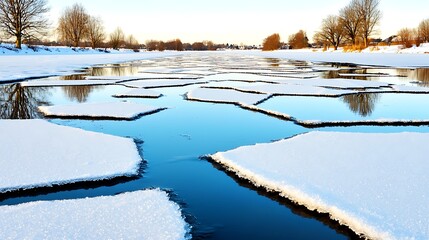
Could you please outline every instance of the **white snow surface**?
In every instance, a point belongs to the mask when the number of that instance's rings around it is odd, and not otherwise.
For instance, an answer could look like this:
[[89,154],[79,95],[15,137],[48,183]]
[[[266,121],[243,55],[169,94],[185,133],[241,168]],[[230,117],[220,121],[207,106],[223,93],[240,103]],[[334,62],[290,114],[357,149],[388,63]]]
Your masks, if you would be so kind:
[[68,105],[46,106],[39,106],[38,108],[45,116],[50,117],[72,117],[95,118],[103,118],[124,119],[131,120],[139,116],[144,114],[148,114],[163,110],[166,108],[161,108],[149,106],[144,105],[130,102],[113,102],[109,103],[88,103]]
[[140,88],[136,89],[135,89],[122,93],[120,93],[113,95],[114,97],[123,98],[146,98],[158,98],[162,96],[162,94],[158,92],[152,90]]
[[302,79],[302,80],[283,78],[285,79],[278,79],[273,82],[288,84],[292,84],[308,86],[325,87],[332,88],[351,89],[370,88],[374,88],[389,87],[390,85],[384,82],[368,81],[364,80],[346,79],[339,78],[333,79],[313,78],[315,79]]
[[312,96],[325,96],[334,97],[349,94],[358,93],[356,91],[339,89],[332,89],[314,86],[310,86],[290,84],[269,84],[259,85],[249,84],[244,86],[231,87],[234,89],[240,91],[270,94],[283,95],[289,95]]
[[6,239],[122,239],[133,239],[174,240],[187,239],[189,227],[182,217],[179,206],[175,203],[170,201],[166,192],[157,189],[125,193],[114,196],[106,196],[82,199],[54,201],[40,201],[11,206],[0,206],[0,239]]
[[155,80],[141,80],[133,81],[122,83],[121,84],[127,87],[136,88],[155,88],[170,87],[183,86],[190,85],[207,83],[207,81],[195,79],[159,79]]
[[78,129],[56,125],[42,120],[0,120],[0,193],[21,189],[29,189],[39,187],[46,187],[56,184],[61,184],[108,179],[120,176],[130,176],[138,174],[139,166],[142,160],[132,139],[123,138],[104,134],[85,131]]
[[192,90],[186,94],[187,99],[190,100],[219,103],[229,103],[243,105],[253,105],[258,103],[271,96],[269,94],[265,94],[247,93],[238,91],[231,89],[206,88],[198,88],[193,90]]
[[311,132],[302,135],[272,143],[241,147],[234,150],[213,154],[212,159],[233,171],[240,177],[250,180],[257,186],[263,186],[268,189],[278,191],[283,196],[312,210],[330,214],[331,218],[349,227],[358,234],[363,234],[372,239],[429,239],[429,233],[429,189],[428,180],[429,162],[427,158],[429,151],[425,144],[429,141],[429,134],[419,133],[405,133],[383,134],[361,133]]
[[46,53],[46,52],[35,54],[22,54],[18,53],[9,55],[5,54],[0,57],[0,82],[19,80],[30,78],[53,76],[61,76],[73,74],[76,70],[100,64],[105,64],[116,63],[170,56],[179,55],[182,53],[176,52],[142,52],[138,53],[130,52],[122,52],[102,53],[94,51],[90,51],[83,53],[78,53],[71,51],[67,51],[67,48],[62,48],[63,50]]

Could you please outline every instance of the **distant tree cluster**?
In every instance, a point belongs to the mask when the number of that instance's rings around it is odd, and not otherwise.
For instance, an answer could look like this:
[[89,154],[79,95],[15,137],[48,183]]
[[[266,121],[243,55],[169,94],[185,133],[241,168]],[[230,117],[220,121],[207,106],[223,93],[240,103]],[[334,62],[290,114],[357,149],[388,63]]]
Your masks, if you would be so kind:
[[166,41],[168,42],[154,40],[150,40],[146,42],[146,50],[149,51],[162,51],[166,50],[183,51],[185,50],[190,51],[214,51],[225,47],[225,45],[217,44],[216,44],[211,41],[206,41],[190,43],[184,43],[179,39],[175,39],[174,40]]
[[376,32],[376,28],[380,22],[382,15],[381,11],[379,9],[380,0],[352,0],[349,4],[339,11],[339,15],[330,15],[323,20],[321,28],[315,35],[313,40],[318,43],[323,43],[324,45],[333,46],[336,50],[339,45],[345,43],[356,46],[361,45],[364,47],[368,47],[370,43],[370,37]]
[[429,19],[426,19],[421,21],[417,28],[403,28],[398,31],[397,36],[398,40],[404,47],[409,48],[413,46],[414,45],[418,46],[422,43],[429,42]]
[[281,48],[280,36],[278,33],[274,33],[276,34],[273,34],[264,39],[262,47],[263,52],[264,51],[272,51],[277,50]]
[[305,48],[309,46],[309,41],[305,32],[306,31],[300,30],[298,32],[289,36],[289,41],[288,41],[290,48],[295,49],[300,49]]
[[60,17],[58,25],[56,29],[59,39],[59,41],[65,45],[76,47],[89,45],[93,48],[106,47],[110,47],[114,49],[118,49],[122,47],[133,49],[138,49],[140,46],[138,42],[133,35],[126,36],[120,27],[116,28],[111,34],[107,35],[104,28],[102,19],[89,15],[82,4],[75,4],[70,7],[66,8]]

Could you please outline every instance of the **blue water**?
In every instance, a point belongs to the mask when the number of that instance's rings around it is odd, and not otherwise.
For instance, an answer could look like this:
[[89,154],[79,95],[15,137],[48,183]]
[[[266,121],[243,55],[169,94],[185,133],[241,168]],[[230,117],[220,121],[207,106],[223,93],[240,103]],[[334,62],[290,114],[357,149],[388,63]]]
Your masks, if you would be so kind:
[[[195,239],[347,239],[357,237],[334,223],[327,217],[312,213],[262,189],[258,189],[226,172],[220,167],[200,158],[204,155],[232,149],[240,146],[273,141],[309,131],[315,131],[294,124],[258,113],[245,110],[232,105],[185,101],[182,95],[196,86],[153,89],[162,93],[164,97],[157,99],[128,99],[128,101],[143,103],[151,106],[168,107],[165,111],[143,117],[134,121],[103,121],[50,119],[52,123],[136,139],[142,156],[146,162],[139,177],[135,179],[97,186],[81,187],[74,189],[61,189],[50,193],[42,192],[26,196],[16,196],[4,199],[0,198],[0,205],[15,204],[40,200],[71,199],[107,195],[155,187],[171,191],[172,199],[180,204],[193,228],[192,233]],[[289,113],[305,119],[362,119],[363,115],[350,109],[350,104],[339,98],[279,97],[259,105],[264,107]],[[38,92],[26,95],[37,96],[38,102],[51,105],[85,102],[105,102],[125,101],[110,96],[128,90],[122,86],[99,86],[95,87],[62,87],[40,88]],[[423,117],[428,115],[424,104],[428,99],[427,95],[397,95],[381,94],[374,98],[371,113],[364,118],[374,118],[378,116],[407,117]],[[366,126],[362,127],[338,127],[315,129],[322,131],[379,132],[429,132],[429,127],[377,127]],[[180,61],[187,61],[181,57]]]

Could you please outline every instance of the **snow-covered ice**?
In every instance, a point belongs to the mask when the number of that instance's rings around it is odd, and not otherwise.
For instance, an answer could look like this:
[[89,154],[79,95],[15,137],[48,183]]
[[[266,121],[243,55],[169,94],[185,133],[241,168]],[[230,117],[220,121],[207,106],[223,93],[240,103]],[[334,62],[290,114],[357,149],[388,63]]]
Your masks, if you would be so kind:
[[158,189],[124,193],[119,195],[70,200],[52,201],[40,201],[11,206],[0,206],[0,239],[136,239],[173,240],[188,239],[190,226],[183,219],[180,208],[177,204],[169,200],[167,193]]
[[121,176],[130,176],[138,174],[139,166],[142,160],[132,139],[123,138],[104,134],[85,131],[78,129],[56,125],[42,120],[0,120],[0,193],[21,189],[29,189],[39,187],[47,187],[57,184],[61,184],[108,179]]
[[336,78],[338,79],[326,79],[320,78],[299,80],[295,79],[289,79],[286,78],[282,79],[278,79],[273,82],[279,83],[292,84],[309,86],[326,87],[330,88],[353,89],[379,88],[384,87],[389,87],[390,85],[388,83],[362,80],[346,79]]
[[199,79],[159,79],[155,80],[141,80],[133,81],[122,83],[121,84],[127,87],[136,88],[153,88],[172,87],[185,86],[190,85],[207,83],[207,81]]
[[162,94],[158,92],[152,90],[140,88],[137,88],[123,93],[119,93],[112,96],[119,98],[158,98],[162,96]]
[[182,53],[164,52],[166,53],[156,52],[148,52],[134,53],[130,52],[104,53],[89,51],[88,53],[64,52],[62,50],[58,52],[54,51],[49,53],[31,55],[8,55],[0,57],[0,82],[9,81],[13,81],[31,78],[53,76],[61,76],[74,74],[76,70],[85,68],[100,64],[117,63],[121,62],[155,58],[178,55]]
[[128,120],[132,120],[140,116],[149,114],[157,112],[166,109],[164,108],[155,107],[129,102],[112,102],[110,103],[88,103],[69,105],[45,106],[40,106],[39,109],[46,117],[73,118],[83,118],[106,119]]
[[229,103],[243,105],[253,105],[258,103],[270,97],[270,94],[263,94],[247,93],[238,91],[231,89],[206,88],[198,88],[191,91],[186,94],[186,99],[191,100],[208,102],[221,103]]
[[310,86],[290,84],[262,84],[264,85],[256,84],[247,84],[249,85],[233,87],[231,88],[240,91],[258,93],[268,94],[283,95],[288,95],[311,96],[322,96],[337,97],[349,94],[357,93],[356,91],[340,89],[333,89],[314,86]]
[[249,180],[258,186],[279,192],[283,196],[309,209],[330,214],[331,218],[349,227],[358,234],[363,234],[372,239],[429,239],[429,194],[428,176],[429,166],[427,159],[429,151],[425,144],[429,141],[429,134],[413,133],[380,134],[364,133],[311,132],[273,143],[242,147],[229,151],[214,154],[210,157],[241,177]]

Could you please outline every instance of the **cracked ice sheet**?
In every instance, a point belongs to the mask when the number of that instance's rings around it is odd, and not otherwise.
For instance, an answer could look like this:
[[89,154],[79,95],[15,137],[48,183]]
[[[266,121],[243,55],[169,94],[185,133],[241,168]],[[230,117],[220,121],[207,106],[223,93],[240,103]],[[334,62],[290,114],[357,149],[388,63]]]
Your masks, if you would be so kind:
[[268,94],[261,94],[247,93],[241,92],[231,89],[204,88],[197,88],[187,93],[186,96],[188,100],[193,100],[206,102],[223,103],[241,104],[248,105],[253,105],[258,103],[266,99],[271,96]]
[[192,79],[160,79],[156,80],[140,80],[123,83],[121,84],[127,87],[136,88],[155,88],[170,87],[185,86],[190,85],[207,83],[208,82],[204,80]]
[[272,82],[280,83],[301,85],[310,86],[324,87],[337,88],[347,89],[370,88],[375,88],[388,87],[391,85],[383,82],[367,81],[363,80],[341,79],[324,79],[320,78],[312,79],[304,79],[300,80],[283,78],[285,79],[278,79]]
[[250,180],[256,185],[280,192],[281,195],[309,208],[320,212],[329,213],[332,218],[349,227],[358,234],[364,234],[371,239],[429,239],[429,233],[429,194],[428,176],[429,166],[427,159],[429,151],[425,144],[429,141],[429,134],[413,133],[379,134],[358,133],[312,132],[274,143],[242,147],[230,151],[218,153],[210,157],[243,178]]
[[0,120],[0,166],[0,193],[23,189],[52,186],[54,184],[65,184],[86,181],[92,181],[110,179],[121,176],[132,176],[138,174],[139,166],[142,160],[132,139],[124,138],[56,125],[42,120]]
[[351,94],[357,93],[356,91],[348,90],[335,89],[331,89],[320,87],[299,85],[289,84],[267,84],[261,85],[249,84],[244,86],[231,87],[234,89],[240,91],[269,94],[286,95],[312,96],[323,96],[336,97]]
[[140,89],[134,89],[126,92],[113,95],[113,97],[120,98],[158,98],[162,96],[162,94],[158,92],[152,90],[139,88]]
[[48,201],[40,201],[11,206],[0,206],[0,239],[7,239],[122,239],[154,239],[171,240],[188,239],[189,227],[183,218],[179,206],[175,203],[170,201],[166,192],[155,189],[125,193],[113,196],[106,196],[72,200]]
[[40,106],[38,109],[47,117],[72,118],[84,118],[107,119],[132,120],[140,116],[149,114],[157,112],[166,109],[162,108],[148,106],[141,104],[134,103],[128,102],[113,102],[111,103],[89,103],[69,105],[45,106]]
[[80,86],[101,85],[110,85],[115,84],[119,81],[117,80],[32,80],[28,81],[22,82],[19,84],[23,87],[40,87],[59,86]]

